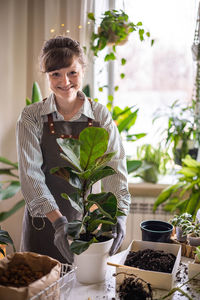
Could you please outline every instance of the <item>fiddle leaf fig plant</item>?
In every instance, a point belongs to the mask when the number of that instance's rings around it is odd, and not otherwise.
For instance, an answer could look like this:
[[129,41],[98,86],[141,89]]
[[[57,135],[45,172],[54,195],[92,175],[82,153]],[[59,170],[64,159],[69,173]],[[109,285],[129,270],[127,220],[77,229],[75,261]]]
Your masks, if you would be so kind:
[[115,154],[115,152],[106,153],[109,136],[108,132],[104,128],[88,127],[81,132],[78,140],[72,139],[57,139],[57,141],[62,150],[61,157],[68,162],[72,166],[64,167],[56,167],[51,169],[51,173],[61,177],[69,183],[75,188],[75,193],[69,195],[65,193],[60,194],[63,198],[70,202],[74,209],[76,209],[82,216],[80,220],[74,220],[68,223],[68,235],[73,241],[70,246],[72,252],[78,254],[82,253],[84,251],[93,243],[101,241],[103,235],[108,234],[117,222],[117,216],[125,214],[120,212],[117,207],[117,200],[114,194],[110,192],[103,192],[96,194],[89,193],[93,185],[93,184],[106,177],[117,173],[116,171],[107,164]]

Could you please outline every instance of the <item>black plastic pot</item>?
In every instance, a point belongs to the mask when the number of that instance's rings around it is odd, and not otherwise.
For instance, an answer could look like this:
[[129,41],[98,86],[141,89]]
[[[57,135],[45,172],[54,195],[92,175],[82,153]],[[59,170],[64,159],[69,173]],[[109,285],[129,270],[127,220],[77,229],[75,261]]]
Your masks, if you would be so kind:
[[158,220],[147,220],[140,223],[140,227],[142,232],[142,240],[145,241],[161,242],[168,243],[170,242],[170,238],[172,233],[173,227],[170,223]]

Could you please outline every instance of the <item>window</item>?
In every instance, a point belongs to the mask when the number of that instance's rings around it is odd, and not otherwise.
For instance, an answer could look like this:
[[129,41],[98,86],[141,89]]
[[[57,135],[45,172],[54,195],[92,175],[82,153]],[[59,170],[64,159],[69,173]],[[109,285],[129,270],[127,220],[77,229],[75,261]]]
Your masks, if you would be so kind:
[[[115,63],[115,68],[113,81],[115,85],[119,85],[119,90],[114,93],[114,104],[122,107],[135,105],[139,108],[138,119],[132,129],[132,133],[146,132],[147,136],[136,142],[132,143],[126,143],[126,151],[128,155],[133,155],[133,148],[140,144],[147,143],[156,144],[161,138],[157,131],[162,128],[164,129],[166,125],[165,121],[158,121],[152,125],[153,114],[157,108],[164,107],[171,104],[178,99],[184,102],[191,102],[194,85],[195,65],[192,59],[191,45],[193,41],[198,5],[197,1],[183,0],[125,0],[122,7],[122,1],[118,1],[117,9],[123,9],[128,14],[131,21],[135,23],[142,21],[143,25],[151,34],[151,38],[155,39],[154,45],[150,47],[150,41],[140,42],[136,32],[131,34],[127,43],[117,48],[118,58],[118,63]],[[126,58],[127,62],[125,66],[120,66],[120,61],[122,57]],[[123,72],[126,76],[121,80],[119,74]]]

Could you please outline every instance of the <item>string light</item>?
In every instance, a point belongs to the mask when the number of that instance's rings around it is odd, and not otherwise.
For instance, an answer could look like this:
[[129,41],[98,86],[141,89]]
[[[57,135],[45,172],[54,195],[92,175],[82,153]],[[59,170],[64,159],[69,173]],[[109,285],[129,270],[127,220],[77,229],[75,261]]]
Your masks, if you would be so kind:
[[60,25],[62,26],[60,27],[64,27],[64,23]]
[[82,27],[82,25],[79,25],[78,28],[81,29]]
[[[50,30],[51,33],[55,33],[55,29],[53,28],[51,29]],[[78,29],[82,29],[83,27],[84,26],[80,25],[79,24]],[[59,25],[62,27],[64,27],[66,25],[63,23]],[[68,29],[67,28],[66,33],[70,33],[70,30]],[[88,25],[92,23],[90,21],[89,20],[87,23]],[[65,28],[63,28],[63,29],[64,29]]]
[[67,31],[66,29],[66,33],[70,33],[70,32],[69,28]]
[[88,26],[91,22],[89,21],[87,22]]
[[50,32],[53,33],[55,32],[55,29],[51,29]]

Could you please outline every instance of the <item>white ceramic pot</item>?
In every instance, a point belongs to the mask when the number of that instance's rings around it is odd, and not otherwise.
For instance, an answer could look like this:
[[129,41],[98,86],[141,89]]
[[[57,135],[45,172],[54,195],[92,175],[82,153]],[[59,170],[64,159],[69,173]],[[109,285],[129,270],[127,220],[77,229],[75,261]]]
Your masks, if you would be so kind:
[[85,251],[79,255],[74,254],[74,262],[77,268],[76,271],[76,277],[79,282],[85,284],[92,284],[104,281],[106,276],[107,264],[107,259],[109,255],[109,251],[113,242],[113,238],[109,240],[104,242],[96,243],[91,244],[89,248]]

